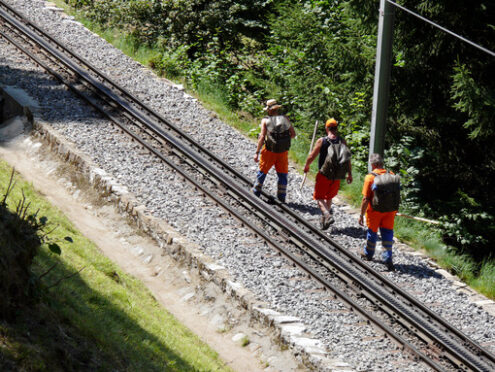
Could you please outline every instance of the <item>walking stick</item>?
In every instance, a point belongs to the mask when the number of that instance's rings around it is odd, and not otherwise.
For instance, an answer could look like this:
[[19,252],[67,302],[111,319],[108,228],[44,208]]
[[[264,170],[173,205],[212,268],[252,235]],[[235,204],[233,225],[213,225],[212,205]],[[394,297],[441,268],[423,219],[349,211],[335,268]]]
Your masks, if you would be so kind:
[[[318,120],[316,120],[313,133],[312,139],[308,155],[312,153],[311,152],[313,148],[315,137],[317,129],[318,124]],[[299,191],[301,191],[305,182],[307,177],[307,173],[304,173],[304,177],[302,181],[300,186]]]

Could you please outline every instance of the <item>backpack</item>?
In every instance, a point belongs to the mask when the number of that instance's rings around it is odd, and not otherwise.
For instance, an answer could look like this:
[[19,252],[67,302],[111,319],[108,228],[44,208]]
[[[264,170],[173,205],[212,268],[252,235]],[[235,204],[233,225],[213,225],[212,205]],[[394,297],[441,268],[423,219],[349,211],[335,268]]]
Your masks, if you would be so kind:
[[376,211],[383,212],[390,212],[398,210],[400,202],[400,177],[387,171],[386,173],[378,175],[378,174],[371,172],[375,177],[371,188],[374,194],[371,204],[372,208]]
[[335,144],[331,143],[328,148],[328,151],[323,164],[320,169],[320,173],[321,173],[327,178],[331,180],[344,179],[349,170],[349,162],[351,158],[351,153],[349,149],[345,144],[341,143]]
[[277,153],[281,153],[289,150],[291,143],[291,137],[289,129],[290,125],[286,118],[280,115],[275,117],[269,117],[267,125],[267,134],[265,140],[265,145],[266,149],[272,152]]

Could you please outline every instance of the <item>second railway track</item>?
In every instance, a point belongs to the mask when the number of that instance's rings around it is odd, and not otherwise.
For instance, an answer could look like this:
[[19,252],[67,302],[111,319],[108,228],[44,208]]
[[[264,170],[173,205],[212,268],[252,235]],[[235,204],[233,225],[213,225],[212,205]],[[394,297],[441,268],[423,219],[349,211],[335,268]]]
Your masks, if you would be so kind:
[[[485,371],[494,370],[495,357],[398,287],[320,231],[286,205],[277,204],[268,206],[265,202],[269,196],[265,193],[263,201],[255,197],[250,192],[251,181],[203,147],[161,115],[157,114],[133,95],[121,88],[85,61],[64,49],[62,44],[57,44],[32,23],[23,21],[21,17],[10,9],[2,11],[3,24],[19,31],[40,49],[44,49],[45,57],[25,50],[33,58],[44,58],[50,54],[51,62],[36,61],[49,70],[58,71],[59,79],[72,86],[75,92],[82,92],[80,96],[87,96],[90,88],[94,108],[101,106],[101,113],[111,119],[136,140],[143,136],[148,139],[141,144],[172,167],[204,194],[208,196],[307,272],[350,307],[374,324],[412,354],[434,369],[440,370],[459,369]],[[14,42],[15,36],[2,32],[2,36]],[[96,95],[103,97],[106,104],[94,101]],[[24,42],[17,40],[19,47]],[[84,87],[79,87],[80,82],[84,82]]]

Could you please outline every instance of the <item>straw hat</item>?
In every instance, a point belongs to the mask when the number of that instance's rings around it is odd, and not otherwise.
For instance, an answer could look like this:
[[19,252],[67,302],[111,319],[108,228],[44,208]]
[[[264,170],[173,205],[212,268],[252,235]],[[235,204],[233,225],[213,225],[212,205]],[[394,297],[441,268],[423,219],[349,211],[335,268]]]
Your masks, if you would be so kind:
[[272,110],[279,109],[283,106],[280,105],[276,103],[278,102],[274,99],[268,99],[266,103],[266,107],[263,109],[266,111]]

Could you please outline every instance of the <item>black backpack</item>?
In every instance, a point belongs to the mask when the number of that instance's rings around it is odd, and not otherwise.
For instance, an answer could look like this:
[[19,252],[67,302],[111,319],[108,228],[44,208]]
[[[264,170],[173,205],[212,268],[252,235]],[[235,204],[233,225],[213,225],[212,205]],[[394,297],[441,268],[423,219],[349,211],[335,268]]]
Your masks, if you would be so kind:
[[346,175],[349,171],[349,162],[351,158],[351,153],[349,149],[345,144],[341,143],[336,143],[338,144],[331,143],[328,148],[328,151],[324,162],[320,169],[320,173],[321,173],[327,178],[331,180],[344,179]]
[[371,204],[372,208],[376,211],[383,212],[390,212],[398,210],[400,202],[400,177],[387,171],[386,173],[382,174],[370,173],[375,176],[373,185],[372,186],[372,190],[374,194]]

